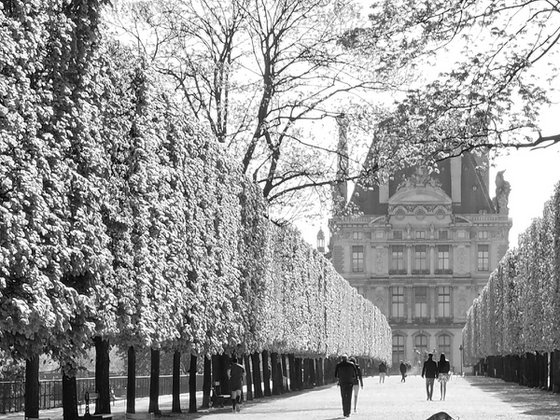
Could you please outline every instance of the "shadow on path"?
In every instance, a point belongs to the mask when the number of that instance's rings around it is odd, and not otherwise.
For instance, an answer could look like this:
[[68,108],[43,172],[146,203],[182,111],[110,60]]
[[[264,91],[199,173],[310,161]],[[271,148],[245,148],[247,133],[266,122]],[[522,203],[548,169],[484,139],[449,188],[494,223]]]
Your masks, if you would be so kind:
[[519,409],[524,414],[534,416],[557,416],[560,411],[560,394],[556,394],[536,388],[530,388],[514,383],[504,381],[500,379],[483,377],[476,377],[468,376],[464,378],[471,386],[476,387],[484,392],[492,394],[508,404]]

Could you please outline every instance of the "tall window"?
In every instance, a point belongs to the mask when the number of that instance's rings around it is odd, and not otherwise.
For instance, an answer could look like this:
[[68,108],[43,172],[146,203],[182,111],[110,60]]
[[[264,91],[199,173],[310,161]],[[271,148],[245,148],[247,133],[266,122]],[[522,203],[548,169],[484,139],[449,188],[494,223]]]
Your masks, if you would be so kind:
[[449,270],[449,246],[447,245],[439,245],[437,248],[437,269],[442,271],[445,270]]
[[423,355],[427,353],[428,345],[428,338],[425,334],[420,334],[414,337],[414,347]]
[[363,272],[364,270],[364,247],[360,245],[361,246],[352,246],[352,271],[355,272]]
[[416,231],[415,234],[416,239],[425,239],[426,233],[425,231]]
[[427,307],[427,287],[415,287],[414,291],[415,303],[415,318],[428,318]]
[[405,360],[405,337],[401,335],[395,335],[392,339],[392,354],[393,366],[397,366],[401,360]]
[[418,245],[414,247],[414,266],[415,270],[422,271],[426,271],[427,269],[427,253],[426,248],[428,248],[424,245]]
[[448,286],[437,287],[438,299],[438,316],[444,318],[448,318],[451,316],[450,305],[450,300],[451,288]]
[[404,294],[404,286],[392,286],[391,289],[391,314],[393,318],[404,318],[404,301],[405,303]]
[[447,359],[449,360],[451,355],[451,337],[447,334],[442,334],[437,338],[438,351],[445,354]]
[[404,250],[404,246],[400,245],[391,246],[391,269],[395,271],[405,271]]
[[489,269],[489,245],[484,245],[480,244],[482,245],[478,245],[477,254],[477,263],[478,271],[488,271]]

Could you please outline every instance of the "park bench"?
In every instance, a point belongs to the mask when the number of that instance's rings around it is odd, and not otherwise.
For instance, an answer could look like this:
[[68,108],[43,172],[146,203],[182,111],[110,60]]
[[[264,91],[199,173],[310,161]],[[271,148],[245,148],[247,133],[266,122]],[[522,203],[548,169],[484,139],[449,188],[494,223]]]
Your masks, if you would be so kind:
[[109,413],[91,414],[89,407],[90,402],[95,403],[99,397],[98,392],[86,391],[84,396],[85,402],[85,412],[83,418],[87,420],[88,419],[101,420],[108,419],[112,419],[113,415]]
[[231,399],[231,395],[229,394],[223,394],[221,391],[221,386],[219,381],[215,381],[217,382],[214,382],[214,386],[212,388],[212,395],[211,399],[213,408],[214,407],[219,406],[219,407],[223,407],[225,402],[229,401]]

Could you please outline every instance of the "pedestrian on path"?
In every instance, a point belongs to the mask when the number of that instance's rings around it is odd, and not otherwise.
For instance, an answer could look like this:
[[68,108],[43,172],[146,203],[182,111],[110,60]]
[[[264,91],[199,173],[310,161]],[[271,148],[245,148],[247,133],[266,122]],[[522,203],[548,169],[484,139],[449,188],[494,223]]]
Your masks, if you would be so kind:
[[425,376],[426,384],[427,400],[432,401],[433,388],[435,379],[438,375],[438,368],[436,362],[432,359],[434,355],[430,353],[428,356],[428,361],[424,362],[421,376],[424,378]]
[[232,405],[232,412],[239,412],[241,407],[242,399],[242,393],[243,385],[244,381],[245,371],[244,367],[238,363],[236,357],[232,357],[228,371],[228,375],[230,382],[231,395]]
[[343,413],[344,417],[350,417],[352,393],[355,379],[357,377],[355,365],[349,361],[347,355],[343,354],[340,362],[336,365],[335,372],[335,376],[338,380],[338,385],[340,388],[342,401]]
[[353,391],[354,395],[354,412],[357,412],[357,404],[358,396],[360,388],[364,389],[363,388],[363,383],[362,372],[360,367],[355,357],[351,357],[350,360],[355,365],[356,371],[356,377],[354,381]]
[[446,385],[450,377],[449,373],[450,371],[450,365],[449,361],[445,359],[445,354],[441,353],[440,360],[438,364],[438,380],[440,383],[440,400],[445,400],[446,392]]
[[406,377],[407,367],[403,360],[400,361],[400,365],[399,367],[402,378],[401,377],[401,382],[405,382],[406,381]]
[[378,369],[379,371],[379,383],[384,383],[386,375],[387,369],[385,362],[381,362],[379,365]]

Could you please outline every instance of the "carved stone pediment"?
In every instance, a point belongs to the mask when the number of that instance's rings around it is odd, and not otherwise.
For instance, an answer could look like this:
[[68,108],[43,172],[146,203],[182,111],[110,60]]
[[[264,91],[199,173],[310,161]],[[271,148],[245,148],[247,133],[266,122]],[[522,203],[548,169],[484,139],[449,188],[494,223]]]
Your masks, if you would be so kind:
[[389,207],[400,205],[426,205],[430,204],[435,205],[439,204],[444,206],[452,204],[452,200],[440,187],[429,185],[417,186],[403,187],[397,191],[394,195],[389,198]]

